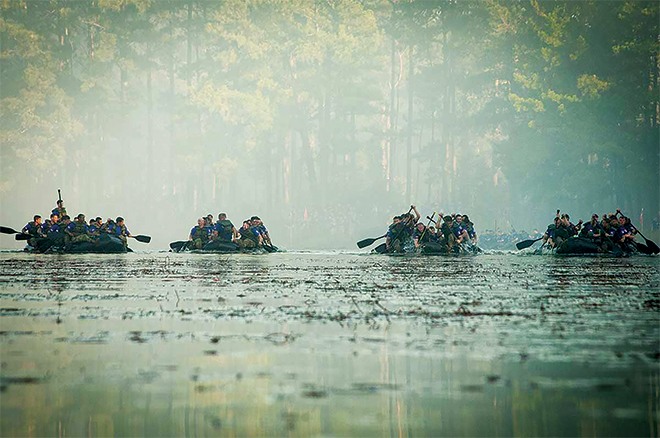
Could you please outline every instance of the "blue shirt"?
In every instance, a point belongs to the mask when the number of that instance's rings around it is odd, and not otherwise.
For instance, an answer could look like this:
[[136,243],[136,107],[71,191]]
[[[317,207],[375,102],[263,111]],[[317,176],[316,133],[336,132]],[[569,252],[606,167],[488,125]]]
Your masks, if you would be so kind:
[[552,239],[556,238],[555,237],[555,232],[556,228],[554,224],[550,224],[552,225],[549,225],[547,230],[546,231],[547,236]]
[[218,234],[218,237],[224,239],[232,239],[233,235],[233,231],[231,230],[235,227],[234,226],[232,222],[227,220],[228,223],[226,228],[220,221],[216,222],[214,229]]
[[452,226],[452,231],[457,238],[461,236],[461,235],[465,229],[460,225],[454,224],[453,228]]
[[[198,228],[198,226],[196,226],[192,228],[190,232],[190,236],[195,236],[195,233]],[[210,228],[208,227],[202,227],[202,231],[203,230],[206,232],[207,238],[210,234]]]
[[33,234],[35,233],[31,231],[34,230],[36,233],[34,222],[29,222],[23,227],[22,232],[24,233],[28,233]]
[[125,232],[122,231],[122,227],[119,226],[115,224],[114,229],[114,234],[117,236],[126,235],[127,237],[130,233],[126,226],[124,224],[123,230],[124,228]]

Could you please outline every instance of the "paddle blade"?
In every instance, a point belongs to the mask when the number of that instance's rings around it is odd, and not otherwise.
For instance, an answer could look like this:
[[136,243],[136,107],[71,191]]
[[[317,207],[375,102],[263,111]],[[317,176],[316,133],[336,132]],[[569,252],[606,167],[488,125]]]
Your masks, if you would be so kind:
[[20,232],[8,227],[0,226],[0,233],[7,234],[19,234]]
[[387,234],[384,234],[384,235],[374,238],[365,239],[356,243],[359,248],[363,248],[372,244],[376,241],[383,238],[387,236]]
[[381,244],[375,248],[374,247],[374,251],[380,254],[388,252],[387,251],[387,246],[384,242],[383,244]]
[[176,242],[171,242],[169,245],[172,250],[174,251],[178,251],[180,250],[186,245],[187,241],[174,241]]
[[660,253],[660,249],[657,244],[656,245],[653,241],[646,239],[645,240],[647,245],[650,251],[652,251],[653,254],[657,254]]
[[20,233],[15,235],[15,240],[21,241],[30,239],[32,236],[28,234],[27,234]]
[[653,252],[648,246],[643,244],[639,242],[634,242],[633,240],[633,246],[640,252],[644,254],[651,255],[653,254]]
[[540,239],[538,239],[532,240],[534,239],[528,239],[530,240],[525,240],[517,243],[516,246],[518,250],[521,250],[529,247],[533,245],[533,244]]
[[372,244],[377,240],[373,238],[367,238],[369,239],[365,239],[358,242],[357,243],[358,248],[360,248],[360,249],[368,246]]
[[133,237],[140,242],[144,243],[148,243],[151,241],[151,237],[150,236],[142,235],[138,235]]

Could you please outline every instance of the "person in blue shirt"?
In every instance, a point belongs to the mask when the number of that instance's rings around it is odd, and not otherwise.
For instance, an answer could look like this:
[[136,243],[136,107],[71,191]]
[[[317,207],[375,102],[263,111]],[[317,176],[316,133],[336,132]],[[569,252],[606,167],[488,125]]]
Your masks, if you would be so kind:
[[42,217],[39,215],[34,215],[33,220],[27,223],[22,229],[22,233],[31,235],[34,237],[41,237]]
[[57,203],[57,207],[51,211],[52,214],[56,214],[60,217],[58,218],[63,218],[67,213],[66,209],[63,205],[63,201],[58,199]]
[[132,236],[130,232],[127,228],[124,221],[123,217],[117,217],[114,226],[113,231],[113,235],[118,238],[122,241],[125,247],[127,247],[127,238]]
[[452,231],[457,240],[458,244],[462,243],[469,238],[467,230],[462,226],[463,217],[461,214],[457,214],[454,219],[452,229]]
[[422,245],[432,240],[432,235],[429,229],[422,223],[418,222],[416,226],[415,230],[413,234],[413,241],[416,249]]
[[31,235],[27,242],[31,247],[36,247],[36,239],[39,238],[44,237],[42,229],[42,219],[40,215],[34,215],[33,221],[27,223],[22,229],[22,233]]
[[262,244],[265,243],[270,246],[272,246],[272,244],[268,231],[265,226],[261,220],[258,216],[254,216],[250,219],[252,223],[258,231],[260,236],[262,237]]
[[244,221],[243,222],[242,227],[238,231],[241,237],[237,242],[241,248],[254,248],[263,245],[263,239],[257,227],[249,219]]
[[212,233],[214,239],[219,239],[225,241],[229,241],[236,242],[239,233],[238,232],[231,221],[227,219],[226,213],[220,213],[218,216],[218,220],[215,225]]
[[478,241],[476,232],[474,228],[474,224],[472,223],[467,215],[463,215],[462,218],[461,225],[465,230],[467,232],[467,236],[466,241],[476,245]]
[[550,248],[554,247],[556,238],[556,231],[561,225],[561,220],[558,216],[554,218],[554,223],[549,225],[546,231],[543,236],[543,243],[546,244],[546,242]]
[[42,224],[41,231],[42,236],[47,237],[48,234],[53,224],[55,224],[59,221],[59,217],[56,213],[51,213],[50,215],[50,219],[48,219]]
[[64,230],[64,235],[65,247],[70,248],[74,243],[91,242],[94,240],[88,235],[88,226],[86,222],[85,214],[80,213],[75,219],[74,221],[70,222]]
[[209,239],[212,239],[213,233],[215,226],[215,225],[213,221],[213,217],[210,215],[203,217],[204,221],[204,227],[207,232],[209,236]]
[[68,215],[64,215],[61,220],[54,223],[51,227],[48,233],[48,238],[52,241],[54,246],[59,246],[63,245],[64,241],[64,231],[71,223],[70,217]]
[[103,225],[101,217],[97,217],[94,219],[90,220],[87,231],[89,236],[91,237],[95,239],[96,239],[100,237],[102,225]]
[[202,249],[205,244],[209,241],[210,237],[209,228],[206,226],[206,222],[204,218],[199,218],[196,226],[191,229],[189,237],[189,241],[188,248],[193,249]]

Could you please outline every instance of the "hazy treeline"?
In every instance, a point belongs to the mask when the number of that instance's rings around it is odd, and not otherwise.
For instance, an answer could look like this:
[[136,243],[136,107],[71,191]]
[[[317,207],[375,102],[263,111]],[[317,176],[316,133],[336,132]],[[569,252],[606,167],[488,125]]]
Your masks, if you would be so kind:
[[226,211],[234,222],[258,213],[270,228],[275,242],[296,247],[345,246],[384,228],[391,216],[413,202],[425,210],[468,212],[478,228],[545,227],[558,208],[586,218],[592,210],[601,213],[619,207],[638,217],[643,207],[648,223],[659,211],[659,6],[658,2],[573,1],[235,0],[210,1],[188,0],[4,0],[0,22],[0,219],[4,225],[21,226],[34,213],[48,213],[60,187],[71,213],[125,217],[132,232],[154,235],[156,246],[185,237],[199,215]]

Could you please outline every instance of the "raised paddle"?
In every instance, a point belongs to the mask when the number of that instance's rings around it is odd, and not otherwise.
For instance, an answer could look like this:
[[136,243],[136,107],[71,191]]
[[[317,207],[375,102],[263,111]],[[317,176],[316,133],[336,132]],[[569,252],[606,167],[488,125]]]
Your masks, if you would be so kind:
[[[375,248],[375,251],[381,254],[387,252],[389,252],[389,247],[388,249],[386,243],[384,243]],[[398,237],[405,229],[407,226],[409,222],[410,218],[408,218],[403,224],[403,225],[399,230],[396,235],[395,234],[392,240],[393,241],[395,241]],[[409,210],[406,214],[406,215],[410,214],[410,213],[413,209],[412,204]]]
[[20,241],[24,240],[28,240],[33,237],[32,235],[23,233],[19,233],[15,235],[15,240]]
[[536,242],[544,238],[543,237],[542,235],[540,238],[536,239],[531,239],[522,241],[517,243],[516,246],[518,250],[521,250],[527,248],[531,246]]
[[[652,254],[656,254],[660,253],[660,247],[652,241],[648,239],[631,223],[632,226],[637,232],[645,241],[647,246],[652,253]],[[622,214],[620,210],[618,208],[617,210],[617,214]]]
[[423,232],[418,241],[421,245],[421,243],[426,232],[431,222],[435,223],[435,220],[434,222],[433,218],[434,217],[436,213],[435,210],[431,216],[431,217],[426,216],[429,220]]
[[133,235],[129,236],[127,236],[133,238],[140,242],[144,243],[148,243],[151,241],[151,237],[150,236],[142,235],[131,236]]
[[381,236],[376,238],[370,238],[362,240],[356,243],[359,249],[372,245],[374,242],[387,236],[387,234],[385,234]]

